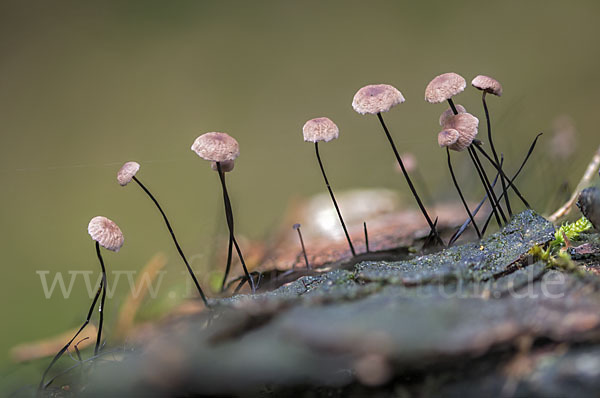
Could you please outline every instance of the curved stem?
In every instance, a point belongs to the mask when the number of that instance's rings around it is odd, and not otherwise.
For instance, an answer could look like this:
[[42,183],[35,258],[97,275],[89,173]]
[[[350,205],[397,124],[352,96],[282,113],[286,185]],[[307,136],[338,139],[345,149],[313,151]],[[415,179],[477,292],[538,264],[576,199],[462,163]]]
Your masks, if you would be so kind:
[[296,229],[299,237],[302,249],[302,250],[306,265],[306,267],[309,271],[311,268],[307,256],[303,239],[300,229],[300,227],[299,227]]
[[450,152],[448,147],[446,147],[447,157],[448,166],[456,189],[459,195],[465,209],[470,219],[477,234],[479,239],[481,239],[482,235],[477,225],[471,212],[459,186],[452,167]]
[[[454,233],[449,242],[449,246],[453,244],[462,234],[466,229],[471,221],[468,217],[458,230]],[[487,193],[484,197],[475,208],[472,215],[476,216],[480,209],[488,198]],[[499,177],[499,173],[495,173],[497,174],[492,182],[492,188],[494,188],[496,184]],[[491,219],[493,213],[490,213],[487,219],[488,223]],[[482,231],[482,237],[485,233],[485,228]],[[503,157],[500,161],[503,162]]]
[[384,130],[386,136],[391,146],[395,156],[401,168],[402,172],[417,203],[430,228],[434,235],[435,240],[437,244],[443,244],[443,243],[437,232],[436,227],[432,221],[423,204],[417,193],[415,188],[407,172],[398,152],[394,142],[384,121],[382,117],[381,113],[377,113],[378,118]]
[[493,188],[492,188],[486,172],[475,150],[470,149],[474,158],[484,178],[483,180],[491,194],[491,196],[495,203],[498,211],[505,225],[507,223],[507,219],[501,206],[501,204],[497,197]]
[[234,235],[234,222],[230,199],[228,193],[226,186],[225,180],[225,176],[220,162],[216,162],[217,169],[222,187],[224,198],[224,202],[227,222],[230,233],[230,238],[234,245],[245,274],[251,287],[252,293],[256,293],[256,287],[254,281],[247,268],[240,248]]
[[103,319],[104,309],[107,287],[107,280],[105,267],[103,259],[101,255],[99,243],[97,241],[95,245],[96,249],[96,253],[100,263],[102,271],[102,280],[101,285],[103,286],[102,290],[102,294],[101,301],[99,307],[99,320],[97,337],[95,346],[94,351],[94,355],[97,355],[100,347],[102,330],[103,324]]
[[[491,122],[488,109],[486,100],[486,96],[487,92],[483,89],[482,97],[482,101],[486,117],[488,136],[489,143],[496,163],[502,167],[502,165],[500,162],[493,142],[491,128]],[[503,194],[508,214],[512,218],[513,213],[510,205],[509,196],[507,192],[507,188],[505,178],[502,173],[500,175],[501,183],[503,191]]]
[[189,273],[192,278],[201,298],[204,303],[206,307],[209,307],[206,296],[201,288],[199,283],[180,246],[177,240],[173,230],[167,217],[165,213],[154,196],[150,192],[141,182],[141,181],[134,176],[133,179],[151,199],[159,210],[170,233],[173,241],[179,254],[183,261]]
[[77,337],[89,323],[95,306],[97,302],[101,292],[103,289],[103,285],[104,279],[102,279],[99,287],[95,295],[91,305],[88,311],[86,319],[83,324],[76,333],[69,341],[54,357],[49,365],[45,370],[43,374],[38,387],[40,391],[48,386],[43,384],[48,373],[53,366],[67,350],[73,342]]
[[233,240],[230,233],[228,247],[228,253],[226,265],[226,269],[224,275],[221,288],[221,292],[224,292],[226,286],[226,282],[230,271],[232,259],[233,241]]
[[357,256],[348,232],[340,210],[326,175],[320,156],[318,146],[318,142],[315,142],[315,151],[318,162],[324,179],[328,190],[332,200],[340,222],[344,231],[347,240],[352,254],[353,256]]
[[[517,188],[507,176],[504,173],[501,168],[491,158],[479,145],[471,145],[471,147],[474,147],[483,154],[486,158],[496,169],[500,174],[504,176],[509,185],[514,191],[515,193],[527,208],[530,209],[531,207],[529,204],[521,194]],[[537,141],[537,136],[536,139]]]
[[[233,227],[234,229],[233,213],[230,202],[228,196],[224,190],[223,193],[223,197],[225,210],[226,220],[230,234],[229,232],[228,254],[227,257],[226,268],[223,279],[221,290],[221,292],[224,292],[226,285],[226,281],[228,277],[230,271],[232,259],[233,243]],[[225,179],[225,175],[223,171],[223,182]]]
[[495,217],[499,227],[502,227],[502,223],[499,214],[497,210],[496,203],[493,199],[484,178],[474,157],[472,148],[469,146],[467,149],[471,159],[478,174],[483,185],[492,209],[492,211]]
[[[538,139],[543,133],[539,133],[535,138],[530,147],[526,156],[522,162],[519,168],[512,178],[508,181],[511,185],[516,179],[521,172],[527,162],[535,147]],[[491,215],[490,215],[486,221],[483,228],[484,233],[490,221]],[[505,193],[504,191],[499,198],[500,199]],[[499,165],[502,166],[502,164]]]

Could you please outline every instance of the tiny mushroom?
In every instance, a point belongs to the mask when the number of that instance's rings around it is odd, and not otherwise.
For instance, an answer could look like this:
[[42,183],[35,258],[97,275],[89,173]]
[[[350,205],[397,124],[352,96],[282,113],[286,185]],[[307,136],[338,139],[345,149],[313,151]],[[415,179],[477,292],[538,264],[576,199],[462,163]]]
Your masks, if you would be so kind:
[[198,136],[190,148],[200,157],[211,162],[211,168],[218,172],[222,188],[226,219],[229,230],[229,245],[227,262],[221,289],[224,291],[231,264],[233,245],[235,248],[246,278],[251,287],[252,293],[255,293],[256,287],[254,280],[248,270],[240,248],[234,234],[234,221],[232,208],[225,180],[225,172],[233,170],[233,163],[240,153],[238,142],[228,134],[220,132],[209,132]]
[[354,257],[356,253],[349,234],[333,192],[325,172],[319,152],[319,141],[328,142],[339,137],[339,130],[337,126],[333,121],[326,117],[319,117],[307,121],[302,128],[304,141],[315,143],[315,152],[320,168],[322,174],[342,227],[351,252]]
[[95,242],[96,254],[101,265],[102,278],[91,305],[87,313],[86,319],[82,325],[71,339],[59,350],[43,373],[41,380],[38,387],[40,391],[46,388],[52,381],[45,383],[46,376],[53,366],[69,348],[89,323],[101,293],[102,293],[101,302],[99,306],[99,321],[97,331],[97,335],[94,352],[97,356],[101,346],[102,332],[107,285],[106,271],[100,248],[100,246],[114,252],[118,252],[124,243],[124,238],[120,229],[116,223],[106,217],[98,216],[91,219],[88,225],[88,233]]
[[123,165],[119,170],[117,174],[117,181],[121,186],[125,186],[132,181],[135,176],[139,170],[141,165],[134,161],[130,161],[123,164]]
[[377,84],[373,85],[368,85],[358,90],[353,99],[352,106],[355,111],[360,114],[377,114],[383,112],[387,112],[394,106],[405,102],[405,99],[401,92],[393,86],[385,84]]
[[355,111],[360,114],[376,114],[382,127],[411,192],[429,226],[434,238],[433,242],[437,245],[444,245],[438,233],[435,225],[428,213],[413,184],[392,138],[382,116],[382,112],[387,112],[393,107],[406,101],[399,89],[387,84],[366,85],[359,89],[353,97],[352,106]]
[[[449,145],[444,145],[455,151],[462,151],[470,146],[478,132],[479,119],[468,113],[460,113],[458,114],[449,116],[443,123],[444,131],[450,130],[458,132],[458,139],[453,143]],[[455,133],[451,134],[455,136]]]
[[425,100],[430,103],[440,103],[446,101],[450,101],[450,105],[454,110],[454,106],[452,102],[452,97],[464,91],[466,87],[466,82],[463,77],[455,73],[449,72],[451,73],[446,73],[436,76],[427,86],[425,92]]
[[[500,97],[502,94],[502,86],[497,80],[491,77],[483,75],[478,75],[471,82],[472,86],[482,91],[482,101],[486,117],[488,134],[488,138],[495,163],[501,167],[498,155],[493,142],[490,115],[486,100],[486,94],[492,94]],[[508,193],[507,195],[507,183],[503,173],[500,173],[500,178],[503,189],[503,195],[509,216],[513,216]]]
[[495,79],[491,77],[482,75],[478,75],[472,80],[471,85],[476,88],[485,92],[498,96],[502,96],[502,87],[500,83]]
[[208,303],[205,295],[182,249],[179,244],[172,227],[164,211],[155,197],[150,191],[136,176],[141,166],[137,162],[129,161],[124,164],[119,170],[117,174],[117,181],[121,186],[125,186],[133,180],[134,180],[153,202],[161,214],[178,252],[183,261],[186,266],[187,270],[191,277],[205,306],[208,307]]

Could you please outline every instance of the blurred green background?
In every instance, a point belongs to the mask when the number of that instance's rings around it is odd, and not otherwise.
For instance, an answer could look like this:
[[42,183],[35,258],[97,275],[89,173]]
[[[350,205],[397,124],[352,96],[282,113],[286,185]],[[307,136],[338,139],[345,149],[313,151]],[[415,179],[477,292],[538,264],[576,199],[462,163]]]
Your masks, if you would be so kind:
[[[156,251],[167,252],[172,272],[164,283],[175,286],[184,280],[175,250],[155,208],[136,186],[120,187],[114,177],[122,162],[134,159],[143,165],[138,175],[163,203],[182,245],[199,273],[206,271],[217,225],[224,222],[217,175],[189,149],[196,136],[208,131],[226,131],[240,141],[241,155],[229,180],[239,234],[261,240],[280,221],[291,197],[304,197],[324,190],[312,146],[302,141],[301,128],[306,119],[327,115],[340,126],[340,139],[322,146],[322,154],[334,189],[381,186],[399,190],[412,206],[405,184],[393,170],[393,157],[375,117],[358,115],[350,108],[353,95],[363,84],[389,83],[401,90],[407,101],[384,116],[401,150],[416,153],[423,176],[438,200],[456,200],[445,164],[444,152],[437,146],[438,116],[447,106],[424,103],[424,86],[436,75],[453,70],[470,81],[476,74],[488,74],[503,82],[504,96],[489,98],[498,146],[507,157],[507,169],[515,170],[536,132],[547,132],[520,183],[534,207],[544,212],[565,178],[575,184],[599,142],[597,128],[600,57],[599,1],[422,1],[99,1],[0,1],[0,147],[2,284],[0,291],[0,357],[2,383],[13,386],[36,377],[49,360],[17,368],[8,361],[8,349],[15,344],[54,335],[79,325],[90,303],[81,278],[67,300],[59,294],[45,300],[37,271],[99,270],[92,243],[85,229],[92,216],[104,215],[118,222],[126,237],[122,252],[104,254],[110,270],[139,270]],[[556,117],[570,120],[577,130],[577,153],[564,161],[551,156],[548,147]],[[471,199],[482,194],[464,157],[456,155],[457,168]],[[469,88],[455,100],[483,120],[479,91]],[[107,306],[108,328],[127,290],[124,283]]]

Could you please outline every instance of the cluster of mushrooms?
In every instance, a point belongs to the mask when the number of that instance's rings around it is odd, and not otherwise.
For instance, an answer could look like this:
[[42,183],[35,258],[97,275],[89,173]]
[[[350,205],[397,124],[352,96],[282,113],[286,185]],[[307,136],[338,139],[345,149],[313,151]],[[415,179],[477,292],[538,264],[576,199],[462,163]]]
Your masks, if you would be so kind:
[[[492,156],[482,148],[482,142],[476,139],[479,121],[462,106],[453,102],[453,97],[465,90],[467,81],[457,73],[445,73],[434,78],[426,87],[425,100],[430,103],[442,103],[447,101],[450,107],[441,114],[439,121],[441,129],[438,135],[438,144],[446,150],[449,169],[455,186],[468,217],[463,226],[454,235],[448,244],[452,244],[469,224],[473,225],[478,237],[482,237],[493,214],[500,227],[513,215],[507,190],[511,188],[528,209],[529,206],[513,182],[527,160],[535,144],[537,136],[519,170],[511,179],[503,173],[501,156],[497,154],[492,138],[490,118],[486,100],[486,94],[502,95],[502,88],[498,80],[482,75],[473,78],[472,85],[482,91],[482,100],[487,122],[488,138]],[[233,170],[235,161],[239,154],[239,144],[233,137],[221,132],[209,132],[198,137],[190,147],[198,156],[210,162],[210,167],[218,173],[221,186],[229,237],[228,253],[221,290],[225,289],[232,262],[234,247],[246,277],[240,283],[247,282],[254,294],[261,275],[249,273],[234,232],[234,220],[231,203],[226,184],[225,174]],[[382,115],[393,107],[406,101],[401,92],[391,85],[378,84],[362,87],[355,95],[352,102],[353,109],[360,114],[376,115],[389,142],[399,166],[411,192],[430,229],[428,244],[445,246],[436,229],[436,221],[431,218],[417,192]],[[100,247],[117,253],[123,244],[123,235],[117,224],[105,217],[93,217],[88,226],[88,232],[94,241],[102,272],[102,279],[85,321],[73,338],[57,353],[44,373],[40,385],[40,389],[46,388],[52,381],[45,383],[48,371],[69,348],[89,322],[100,295],[99,320],[94,356],[101,350],[103,316],[107,287],[106,271]],[[328,179],[319,152],[319,143],[331,141],[339,136],[339,129],[333,121],[326,117],[319,117],[306,122],[302,128],[305,141],[314,143],[317,160],[352,255],[357,255]],[[450,150],[458,152],[467,150],[487,195],[473,213],[469,207],[460,189],[452,168]],[[141,168],[137,162],[127,162],[117,172],[117,181],[123,187],[134,181],[148,196],[160,212],[180,256],[190,275],[205,306],[209,307],[208,301],[179,243],[164,211],[155,197],[136,175]],[[501,194],[496,195],[493,184],[489,179],[479,157],[478,152],[484,156],[497,172],[502,188]],[[492,210],[482,229],[476,224],[474,214],[487,199]],[[307,268],[311,269],[298,223],[293,227],[298,233]],[[368,243],[368,238],[365,223],[365,237]],[[504,199],[505,210],[500,202]]]

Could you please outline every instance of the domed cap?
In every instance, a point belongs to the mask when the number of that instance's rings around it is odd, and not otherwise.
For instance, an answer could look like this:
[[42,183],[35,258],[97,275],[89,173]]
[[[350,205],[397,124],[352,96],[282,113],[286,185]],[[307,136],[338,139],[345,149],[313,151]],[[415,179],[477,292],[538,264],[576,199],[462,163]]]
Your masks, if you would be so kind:
[[478,89],[494,95],[501,96],[502,94],[502,87],[500,83],[496,79],[486,76],[482,75],[478,75],[471,82],[472,86]]
[[443,126],[444,129],[453,129],[459,131],[459,137],[456,143],[449,145],[449,148],[456,151],[461,151],[470,146],[478,131],[478,127],[479,119],[468,113],[460,113],[460,114],[451,116],[447,119]]
[[[450,107],[440,115],[439,122],[440,126],[444,125],[448,117],[455,115],[453,111]],[[466,111],[465,107],[459,104],[455,104],[456,109],[460,115],[460,113],[466,113]]]
[[460,134],[457,130],[453,129],[447,129],[440,131],[438,134],[438,143],[440,147],[449,147],[453,145],[458,141]]
[[320,117],[318,118],[312,119],[306,122],[303,127],[303,131],[304,141],[311,142],[315,143],[321,141],[328,142],[339,137],[339,130],[336,124],[327,117]]
[[119,170],[117,174],[117,178],[118,182],[121,186],[126,186],[130,182],[131,182],[133,178],[140,169],[140,165],[137,162],[131,161],[125,163]]
[[194,142],[191,149],[203,159],[216,162],[221,162],[235,160],[239,155],[239,144],[234,138],[225,133],[217,132],[209,132],[198,137]]
[[117,224],[105,217],[101,216],[98,216],[91,219],[88,226],[88,232],[94,241],[98,242],[99,245],[111,251],[118,252],[124,242],[123,234]]
[[[230,161],[225,161],[221,162],[221,168],[223,172],[231,172],[234,168],[234,163],[236,163],[232,160]],[[217,165],[216,162],[211,162],[211,169],[214,171],[218,171]]]
[[375,114],[389,111],[394,106],[404,102],[405,100],[401,92],[391,85],[383,84],[378,84],[376,85],[369,85],[362,88],[355,94],[352,104],[354,110],[360,114]]
[[425,92],[425,100],[430,103],[440,103],[447,100],[460,93],[466,88],[466,80],[461,76],[455,73],[444,73],[434,78],[427,86]]

